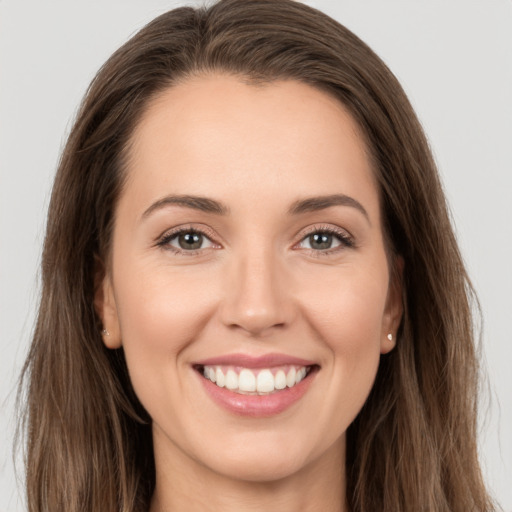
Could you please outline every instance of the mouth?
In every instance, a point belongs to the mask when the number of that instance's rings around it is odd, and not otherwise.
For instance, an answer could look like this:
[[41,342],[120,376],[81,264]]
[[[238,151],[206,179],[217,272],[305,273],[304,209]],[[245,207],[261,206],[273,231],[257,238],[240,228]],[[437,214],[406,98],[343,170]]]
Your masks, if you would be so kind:
[[258,368],[229,365],[205,365],[195,365],[194,368],[203,378],[214,384],[219,388],[224,388],[232,392],[243,395],[251,395],[261,396],[270,395],[294,388],[311,374],[319,369],[317,364],[309,365],[290,364]]
[[245,354],[232,354],[220,356],[196,362],[192,366],[206,393],[215,403],[228,412],[236,415],[257,418],[268,417],[279,414],[301,401],[302,397],[306,394],[320,369],[318,363],[283,354],[271,353],[256,357]]
[[320,371],[320,366],[314,362],[282,354],[268,354],[257,357],[250,356],[243,354],[231,354],[195,362],[192,366],[206,393],[214,402],[227,412],[240,416],[256,418],[264,418],[280,414],[294,405],[298,406],[315,379],[315,375]]

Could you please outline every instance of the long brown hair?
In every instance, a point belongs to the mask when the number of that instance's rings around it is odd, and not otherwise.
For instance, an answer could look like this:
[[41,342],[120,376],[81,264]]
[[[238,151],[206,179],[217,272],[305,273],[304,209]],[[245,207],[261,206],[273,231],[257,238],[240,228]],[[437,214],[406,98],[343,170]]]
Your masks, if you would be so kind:
[[384,227],[390,253],[403,257],[404,313],[395,350],[382,358],[373,390],[347,436],[347,495],[351,512],[486,511],[495,510],[484,488],[477,458],[476,429],[478,370],[471,314],[473,295],[452,230],[440,181],[424,133],[399,83],[375,53],[346,28],[322,13],[293,0],[222,0],[208,8],[178,8],[155,19],[118,50],[101,69],[89,88],[61,158],[50,203],[42,263],[42,296],[32,345],[24,368],[23,381],[27,386],[27,411],[24,425],[27,438],[26,471],[29,512],[126,512],[147,511],[155,480],[150,420],[131,388],[122,349],[110,351],[103,345],[93,299],[98,268],[107,261],[115,209],[123,184],[125,156],[133,130],[150,100],[165,89],[190,76],[213,71],[232,74],[252,83],[293,78],[337,97],[359,123],[372,156],[381,199]]

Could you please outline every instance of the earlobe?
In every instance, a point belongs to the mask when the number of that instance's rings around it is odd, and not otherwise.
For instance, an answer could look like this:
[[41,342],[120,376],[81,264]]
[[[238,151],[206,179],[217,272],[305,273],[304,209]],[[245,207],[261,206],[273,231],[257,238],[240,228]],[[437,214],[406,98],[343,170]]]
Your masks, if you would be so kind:
[[396,342],[395,337],[390,331],[384,338],[381,343],[381,354],[385,354],[390,352],[396,346]]
[[110,349],[116,349],[122,346],[116,304],[111,276],[105,269],[104,263],[97,259],[96,263],[95,282],[94,307],[102,323],[101,334],[105,346]]
[[391,351],[396,345],[396,335],[403,316],[403,277],[404,261],[402,257],[397,256],[393,264],[385,309],[381,334],[381,354],[385,354]]

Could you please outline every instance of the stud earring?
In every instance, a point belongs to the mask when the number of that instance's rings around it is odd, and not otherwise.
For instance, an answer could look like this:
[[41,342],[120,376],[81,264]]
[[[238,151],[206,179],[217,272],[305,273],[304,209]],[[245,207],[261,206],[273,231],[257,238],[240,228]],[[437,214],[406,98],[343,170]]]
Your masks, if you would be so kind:
[[393,336],[390,332],[387,336],[388,340],[391,341],[393,340]]
[[110,334],[108,330],[104,329],[102,331],[102,335],[106,336],[110,336]]

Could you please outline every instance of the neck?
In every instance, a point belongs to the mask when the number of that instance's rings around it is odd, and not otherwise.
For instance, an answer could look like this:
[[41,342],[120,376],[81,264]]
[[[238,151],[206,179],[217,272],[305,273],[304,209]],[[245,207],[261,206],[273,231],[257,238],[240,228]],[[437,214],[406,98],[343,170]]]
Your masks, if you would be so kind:
[[189,512],[211,512],[220,510],[224,512],[245,511],[278,510],[282,512],[311,512],[321,510],[325,512],[346,512],[345,497],[345,473],[344,469],[345,445],[343,438],[330,448],[328,453],[302,467],[296,472],[278,480],[266,481],[247,481],[220,474],[192,459],[169,441],[164,447],[161,442],[155,452],[156,474],[156,485],[149,512],[171,512],[185,510]]

